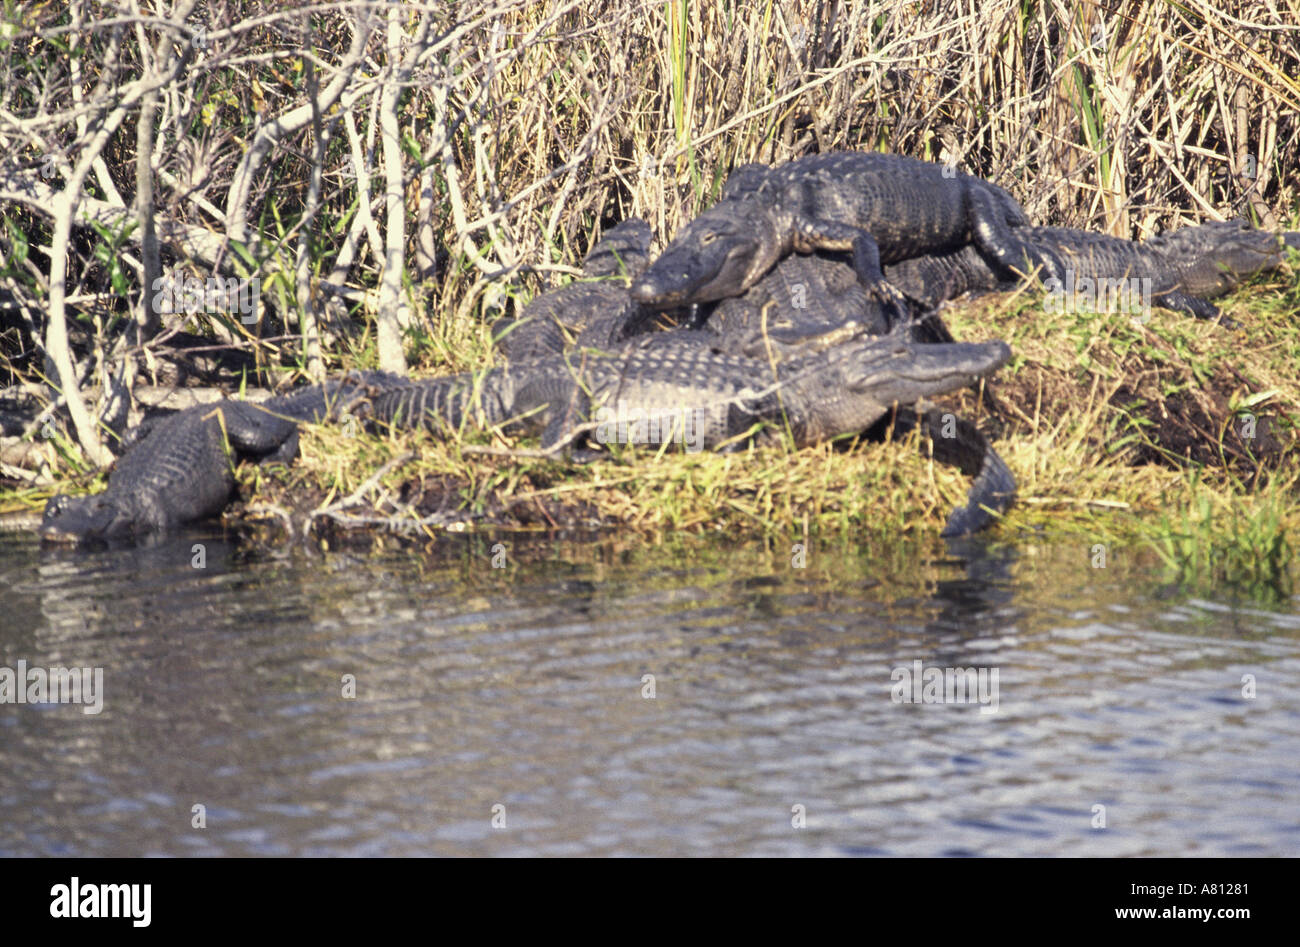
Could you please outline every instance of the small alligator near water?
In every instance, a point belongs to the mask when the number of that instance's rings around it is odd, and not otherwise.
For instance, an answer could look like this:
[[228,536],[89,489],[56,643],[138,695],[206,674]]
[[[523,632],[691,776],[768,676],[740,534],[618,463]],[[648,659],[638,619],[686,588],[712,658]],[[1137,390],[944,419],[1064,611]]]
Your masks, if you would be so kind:
[[55,496],[47,502],[39,532],[49,542],[83,542],[151,532],[216,515],[227,505],[234,488],[233,463],[240,458],[255,458],[264,462],[292,460],[298,448],[298,422],[333,417],[360,394],[375,385],[393,385],[401,380],[381,372],[358,373],[335,382],[309,387],[259,403],[230,400],[193,407],[151,422],[117,463],[103,492],[85,497]]
[[1017,231],[1028,223],[1023,211],[1009,194],[984,180],[938,165],[902,156],[859,152],[834,152],[801,158],[775,168],[747,164],[732,174],[721,201],[692,221],[633,284],[632,298],[647,306],[687,305],[737,296],[759,281],[781,258],[792,252],[807,253],[817,250],[851,251],[853,269],[862,286],[885,308],[890,326],[906,321],[910,308],[904,294],[888,282],[880,266],[910,257],[952,249],[971,243],[1008,277],[1027,260],[1054,276],[1060,272],[1058,261],[1021,239]]
[[[1136,300],[1138,304],[1152,303],[1201,318],[1218,318],[1220,310],[1206,299],[1228,292],[1246,277],[1280,265],[1286,258],[1286,247],[1300,248],[1300,233],[1253,230],[1241,221],[1207,223],[1172,231],[1139,243],[1101,234],[1057,227],[1027,227],[1018,231],[1026,242],[1042,247],[1061,260],[1065,271],[1057,284],[1046,283],[1047,291],[1095,295],[1098,308]],[[931,306],[966,292],[1014,287],[971,246],[952,251],[900,262],[886,270],[890,280],[914,299]]]

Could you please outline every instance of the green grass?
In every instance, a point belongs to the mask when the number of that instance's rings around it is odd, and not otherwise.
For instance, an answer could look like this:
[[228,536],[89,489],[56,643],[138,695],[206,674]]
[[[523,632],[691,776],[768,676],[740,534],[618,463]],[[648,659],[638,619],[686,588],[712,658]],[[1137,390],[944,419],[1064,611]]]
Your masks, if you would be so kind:
[[[1243,328],[1235,332],[1157,309],[1144,324],[1124,315],[1044,312],[1035,290],[989,297],[951,309],[946,319],[957,338],[1005,338],[1018,355],[994,380],[992,390],[1005,406],[997,448],[1020,482],[1019,498],[995,532],[1006,538],[1047,532],[1097,542],[1146,543],[1179,575],[1280,588],[1300,518],[1300,475],[1292,444],[1300,381],[1286,371],[1299,340],[1285,306],[1295,291],[1291,276],[1248,286],[1224,303]],[[286,504],[301,513],[349,494],[396,457],[415,455],[379,479],[388,496],[377,510],[413,520],[420,509],[396,515],[390,498],[424,492],[463,514],[464,524],[529,528],[598,523],[647,535],[687,533],[786,537],[905,533],[935,537],[952,507],[964,502],[969,483],[958,471],[930,461],[915,435],[883,444],[851,438],[798,451],[766,446],[725,455],[625,448],[587,464],[525,455],[534,445],[473,428],[444,440],[425,433],[363,434],[315,424],[303,431],[301,459],[290,468],[242,468],[249,505]],[[1234,423],[1243,410],[1274,419],[1279,446],[1259,471],[1183,463],[1163,445],[1159,412],[1169,395],[1196,396],[1218,388],[1219,423]],[[475,317],[443,319],[438,331],[412,334],[408,353],[432,375],[488,363],[491,330]],[[9,505],[38,507],[50,490],[28,490],[5,498]],[[1134,404],[1116,405],[1107,395],[1122,385],[1142,396]],[[967,417],[974,411],[974,396],[964,392],[952,405]],[[78,477],[77,466],[65,460],[64,476]]]

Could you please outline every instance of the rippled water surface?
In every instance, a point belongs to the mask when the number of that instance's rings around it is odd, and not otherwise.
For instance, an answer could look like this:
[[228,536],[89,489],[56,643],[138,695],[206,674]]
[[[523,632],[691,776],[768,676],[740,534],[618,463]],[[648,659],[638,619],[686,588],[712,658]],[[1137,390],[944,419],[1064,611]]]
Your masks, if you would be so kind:
[[[662,543],[612,538],[443,537],[429,547],[293,554],[245,548],[211,532],[175,536],[149,546],[82,552],[43,549],[30,538],[0,534],[0,667],[94,666],[104,669],[104,711],[92,716],[71,705],[0,704],[0,855],[412,855],[419,854],[906,855],[1300,855],[1300,600],[1267,606],[1163,586],[1158,564],[1114,549],[1102,570],[1082,543],[946,546],[865,540],[791,547],[691,538]],[[901,703],[891,698],[892,679],[914,669],[974,668],[997,673],[996,712],[968,703]],[[344,697],[345,675],[355,676],[355,699]]]

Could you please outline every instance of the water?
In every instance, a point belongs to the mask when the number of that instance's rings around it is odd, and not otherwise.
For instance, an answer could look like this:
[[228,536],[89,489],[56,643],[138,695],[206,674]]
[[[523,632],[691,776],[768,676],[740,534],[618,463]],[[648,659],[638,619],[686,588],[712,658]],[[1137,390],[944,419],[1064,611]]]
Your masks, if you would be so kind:
[[[257,550],[202,531],[142,546],[85,552],[45,550],[30,538],[0,534],[0,667],[98,666],[104,669],[104,711],[89,716],[73,705],[0,704],[0,855],[1300,855],[1300,603],[1235,603],[1227,593],[1166,587],[1156,562],[1116,549],[1098,570],[1085,543],[942,546],[939,541],[812,543],[798,569],[791,547],[708,539],[441,537],[430,545],[313,553]],[[890,676],[920,666],[997,670],[997,706],[895,703]],[[343,698],[344,675],[355,675],[355,699]],[[1243,696],[1243,675],[1254,675],[1255,697]]]

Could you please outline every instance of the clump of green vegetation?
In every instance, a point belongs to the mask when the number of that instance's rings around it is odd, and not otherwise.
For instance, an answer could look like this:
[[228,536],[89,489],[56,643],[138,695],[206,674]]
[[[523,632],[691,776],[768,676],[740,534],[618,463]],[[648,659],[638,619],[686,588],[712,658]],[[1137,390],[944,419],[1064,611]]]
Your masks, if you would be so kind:
[[[82,187],[111,224],[77,225],[64,255],[68,348],[88,400],[125,358],[137,360],[137,377],[159,382],[156,346],[177,327],[251,354],[250,385],[385,363],[381,327],[405,304],[398,355],[416,375],[475,370],[493,362],[491,322],[568,275],[605,228],[632,215],[647,219],[661,242],[716,198],[729,170],[748,161],[781,162],[815,151],[870,148],[944,162],[1007,187],[1035,221],[1139,238],[1208,216],[1245,216],[1271,229],[1297,223],[1300,152],[1300,51],[1285,12],[1250,0],[1209,0],[1190,14],[1180,5],[1053,5],[1024,0],[882,4],[666,3],[633,6],[614,0],[462,0],[413,8],[367,39],[351,73],[341,69],[360,33],[352,8],[283,10],[269,23],[255,4],[199,5],[185,29],[208,31],[192,65],[161,85],[155,111],[135,105],[105,142],[83,116],[119,107],[122,83],[165,68],[188,35],[155,18],[125,33],[94,4],[73,24],[66,4],[7,6],[0,21],[2,128],[46,187],[58,188],[95,145],[100,159]],[[1239,332],[1158,311],[1138,320],[1120,314],[1048,313],[1034,289],[956,305],[945,316],[958,339],[1006,338],[1017,355],[990,385],[998,406],[981,420],[1020,482],[1019,499],[999,528],[1007,537],[1037,529],[1148,542],[1175,568],[1255,579],[1281,563],[1297,523],[1295,451],[1300,285],[1293,270],[1260,279],[1225,302]],[[894,444],[852,438],[797,453],[771,448],[721,455],[626,450],[587,464],[531,456],[495,433],[472,431],[443,442],[423,433],[369,438],[316,426],[305,432],[302,461],[287,470],[245,468],[246,513],[279,508],[297,530],[322,506],[364,525],[401,517],[427,531],[488,523],[535,529],[601,523],[648,534],[860,535],[870,529],[933,535],[969,485],[959,473],[929,461],[913,437]],[[145,290],[139,221],[132,213],[139,125],[154,133],[154,199],[167,267],[199,277],[219,266],[175,233],[214,235],[228,274],[259,276],[268,313],[255,327],[213,311],[168,321],[145,355],[128,331]],[[55,229],[47,200],[0,200],[0,292],[0,385],[53,395],[45,361]],[[85,434],[55,416],[60,429],[17,463],[0,454],[5,506],[34,509],[55,489],[92,487]],[[313,61],[337,67],[349,93],[269,147],[242,189],[231,186],[270,120],[308,107],[335,78]],[[412,67],[394,91],[377,80],[403,65]],[[950,403],[968,417],[981,412],[965,394]],[[246,240],[221,232],[235,218],[246,222]]]
[[[959,338],[1008,338],[1018,355],[990,384],[997,408],[982,422],[1020,483],[1019,499],[997,529],[1003,537],[1044,530],[1099,541],[1144,542],[1187,577],[1210,573],[1235,582],[1274,582],[1289,561],[1290,537],[1300,524],[1295,422],[1300,383],[1277,372],[1276,350],[1296,331],[1277,311],[1275,286],[1251,286],[1225,301],[1225,310],[1244,326],[1236,331],[1159,310],[1141,316],[1045,312],[1033,290],[991,296],[953,306],[946,318]],[[350,510],[367,526],[388,517],[415,530],[509,526],[523,529],[610,526],[654,536],[687,532],[781,537],[858,535],[865,531],[937,535],[951,507],[964,501],[969,482],[959,472],[932,461],[916,433],[881,443],[860,436],[795,452],[768,446],[724,455],[624,447],[587,464],[528,455],[530,445],[472,429],[446,439],[421,432],[354,438],[318,425],[305,437],[302,461],[282,474],[257,473],[253,504],[296,504],[298,529],[313,510],[355,493],[377,470],[385,472]],[[947,401],[965,417],[980,414],[978,399],[969,391]]]

